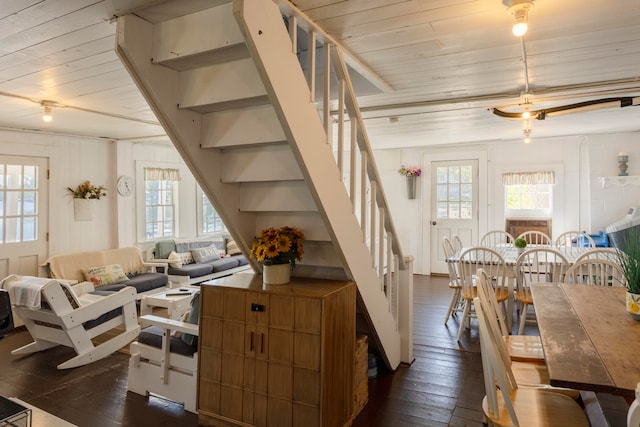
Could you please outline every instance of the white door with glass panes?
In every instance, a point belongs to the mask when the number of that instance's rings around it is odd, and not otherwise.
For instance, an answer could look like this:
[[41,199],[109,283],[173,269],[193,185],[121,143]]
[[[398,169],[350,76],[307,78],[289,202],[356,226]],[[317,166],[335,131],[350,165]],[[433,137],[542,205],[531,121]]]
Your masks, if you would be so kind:
[[12,274],[39,276],[39,266],[48,258],[48,188],[47,184],[48,162],[46,158],[11,156],[0,156],[0,278]]
[[431,162],[431,212],[429,224],[431,239],[430,261],[432,274],[447,274],[448,272],[443,249],[442,240],[445,235],[451,239],[455,234],[459,236],[465,246],[477,243],[478,229],[478,160],[462,160],[460,161],[445,161]]

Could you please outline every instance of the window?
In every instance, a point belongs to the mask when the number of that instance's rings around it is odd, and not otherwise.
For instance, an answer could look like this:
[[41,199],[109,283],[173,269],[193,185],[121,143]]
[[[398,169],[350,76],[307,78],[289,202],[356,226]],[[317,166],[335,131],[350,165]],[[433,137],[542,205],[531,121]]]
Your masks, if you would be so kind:
[[519,184],[515,185],[505,185],[507,209],[520,210],[526,209],[531,210],[551,210],[551,198],[552,190],[550,184],[538,184],[530,185],[524,184],[522,185]]
[[145,168],[145,235],[147,240],[170,237],[175,237],[177,233],[176,207],[175,202],[177,199],[177,181],[181,180],[179,170],[175,169]]
[[0,243],[11,243],[37,240],[38,230],[38,198],[39,194],[38,181],[38,167],[31,165],[0,164]]
[[209,234],[217,232],[221,232],[225,230],[225,227],[220,216],[218,214],[203,191],[199,190],[201,203],[201,210],[200,210],[202,217],[200,224],[200,228],[201,234]]
[[473,214],[473,168],[470,164],[461,166],[453,165],[452,166],[436,167],[436,173],[437,197],[436,204],[436,217],[439,219],[471,219]]
[[152,180],[150,181],[145,181],[145,207],[146,239],[153,239],[167,237],[173,237],[175,234],[175,215],[174,192],[174,184],[172,181],[160,180]]
[[555,176],[553,172],[524,172],[520,173],[507,173],[503,174],[503,182],[505,189],[505,202],[506,214],[512,216],[520,216],[547,217],[551,215],[552,207],[552,187],[555,182]]

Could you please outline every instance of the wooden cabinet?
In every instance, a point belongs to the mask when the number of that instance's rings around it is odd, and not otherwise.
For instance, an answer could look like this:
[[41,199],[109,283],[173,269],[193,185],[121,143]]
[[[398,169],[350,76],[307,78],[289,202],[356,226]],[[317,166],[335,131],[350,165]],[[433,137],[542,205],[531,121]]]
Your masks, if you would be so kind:
[[295,427],[339,427],[349,424],[353,401],[353,373],[355,338],[355,308],[356,288],[354,282],[348,282],[294,278],[288,285],[263,285],[260,275],[240,274],[202,284],[200,320],[198,400],[199,421],[201,425],[220,426]]

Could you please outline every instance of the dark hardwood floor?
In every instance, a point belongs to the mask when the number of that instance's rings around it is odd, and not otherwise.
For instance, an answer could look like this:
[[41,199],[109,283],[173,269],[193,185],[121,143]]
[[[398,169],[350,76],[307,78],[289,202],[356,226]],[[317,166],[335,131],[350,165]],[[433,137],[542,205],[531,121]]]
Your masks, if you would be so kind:
[[[369,381],[369,402],[353,423],[353,427],[464,426],[481,426],[483,417],[480,406],[484,391],[477,325],[464,335],[461,343],[456,342],[458,319],[450,319],[447,326],[443,325],[444,315],[451,295],[445,278],[415,275],[414,296],[414,350],[415,362],[410,366],[400,366],[394,373],[380,373],[379,377]],[[56,365],[69,358],[72,352],[65,348],[55,348],[36,354],[19,357],[10,355],[11,350],[30,342],[30,335],[22,328],[0,340],[0,395],[17,398],[79,426],[101,427],[122,426],[197,426],[197,415],[183,411],[181,405],[155,397],[149,399],[127,392],[128,355],[119,353],[85,366],[68,370],[57,370]],[[535,325],[527,326],[525,333],[537,334]]]

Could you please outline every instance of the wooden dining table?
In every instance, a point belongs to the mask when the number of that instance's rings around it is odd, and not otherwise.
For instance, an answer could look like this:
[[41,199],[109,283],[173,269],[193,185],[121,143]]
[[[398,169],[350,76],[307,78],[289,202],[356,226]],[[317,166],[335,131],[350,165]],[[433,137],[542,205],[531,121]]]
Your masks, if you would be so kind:
[[630,398],[634,398],[636,385],[640,380],[640,321],[634,320],[625,312],[625,287],[616,287],[555,283],[540,283],[531,285],[537,320],[551,385],[598,392],[606,392]]

